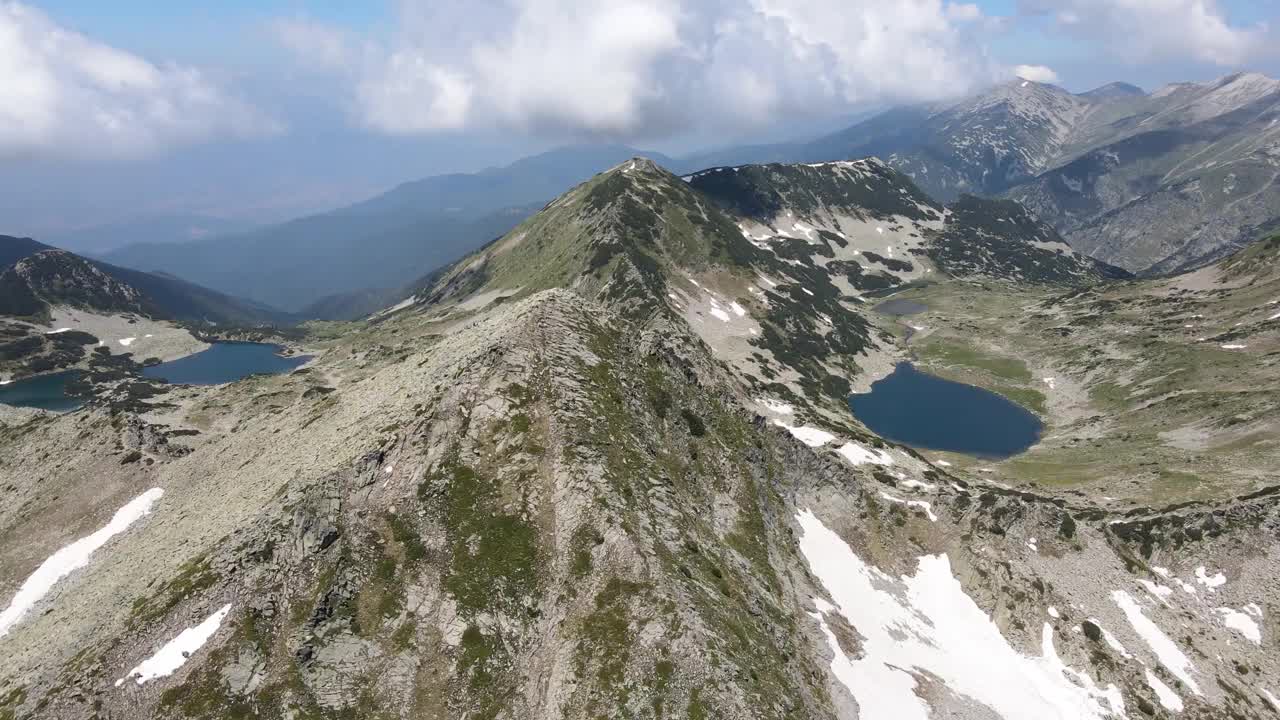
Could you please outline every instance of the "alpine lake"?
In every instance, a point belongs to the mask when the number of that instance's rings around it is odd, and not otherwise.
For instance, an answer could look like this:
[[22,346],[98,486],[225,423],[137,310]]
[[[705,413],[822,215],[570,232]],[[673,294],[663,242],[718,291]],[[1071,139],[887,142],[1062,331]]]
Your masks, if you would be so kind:
[[[172,361],[144,367],[142,376],[172,384],[193,385],[216,385],[228,383],[256,374],[279,374],[295,369],[310,360],[312,356],[284,356],[279,354],[282,348],[271,344],[246,342],[217,342],[201,352]],[[84,401],[66,394],[66,384],[80,375],[79,371],[74,370],[17,380],[0,387],[0,404],[62,412],[78,409]]]

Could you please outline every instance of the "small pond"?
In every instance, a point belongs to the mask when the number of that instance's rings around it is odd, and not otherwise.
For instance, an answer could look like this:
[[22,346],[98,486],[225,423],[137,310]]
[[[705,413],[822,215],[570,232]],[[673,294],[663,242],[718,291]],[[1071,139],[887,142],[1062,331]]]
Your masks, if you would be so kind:
[[245,342],[218,342],[201,352],[172,361],[144,368],[142,375],[175,384],[202,385],[213,385],[233,382],[253,374],[278,374],[297,368],[310,360],[312,356],[280,356],[281,347],[269,344]]
[[870,393],[852,395],[848,401],[853,414],[872,430],[883,437],[915,448],[955,452],[984,458],[1003,459],[1025,451],[1037,442],[1044,426],[1035,414],[1000,395],[974,386],[947,380],[919,371],[911,363],[900,363],[892,374],[872,385]]

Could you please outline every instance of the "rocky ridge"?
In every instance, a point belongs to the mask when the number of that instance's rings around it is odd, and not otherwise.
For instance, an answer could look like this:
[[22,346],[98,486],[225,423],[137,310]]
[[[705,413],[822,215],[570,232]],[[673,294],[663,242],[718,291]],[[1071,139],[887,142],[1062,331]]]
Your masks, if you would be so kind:
[[[117,416],[97,410],[0,426],[0,598],[8,598],[43,560],[144,495],[152,504],[0,636],[0,718],[440,717],[689,718],[1060,717],[1222,716],[1267,717],[1280,670],[1273,659],[1277,509],[1273,490],[1181,507],[1105,509],[1085,499],[1003,487],[876,438],[840,408],[850,381],[899,351],[896,339],[831,279],[839,235],[861,236],[908,214],[842,206],[862,227],[816,227],[835,205],[778,207],[768,227],[804,237],[807,253],[778,250],[741,216],[649,162],[635,160],[577,187],[506,236],[426,282],[416,302],[331,340],[322,358],[304,370],[217,387],[175,389],[162,406]],[[941,225],[943,210],[913,202],[906,211]],[[155,651],[181,637],[193,644],[161,663]],[[847,171],[861,180],[878,171],[865,165]]]

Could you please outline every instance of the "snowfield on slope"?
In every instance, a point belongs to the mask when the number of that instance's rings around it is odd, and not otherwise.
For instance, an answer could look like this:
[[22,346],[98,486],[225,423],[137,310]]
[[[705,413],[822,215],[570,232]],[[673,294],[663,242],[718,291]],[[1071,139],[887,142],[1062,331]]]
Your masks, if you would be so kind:
[[91,534],[73,542],[54,553],[26,579],[7,608],[0,615],[0,639],[4,636],[42,599],[47,595],[58,582],[76,570],[87,566],[92,555],[113,537],[123,532],[137,520],[149,514],[154,504],[164,494],[161,488],[153,488],[132,500],[116,512],[108,524]]
[[171,675],[184,665],[191,655],[200,649],[217,631],[231,608],[231,604],[226,604],[216,611],[197,626],[186,629],[129,672],[125,677],[116,681],[116,687],[120,687],[127,678],[133,678],[137,685],[142,685],[151,680]]
[[[859,704],[860,717],[890,720],[929,720],[933,710],[918,694],[917,676],[932,675],[955,693],[989,708],[995,715],[1010,720],[1083,720],[1125,717],[1122,695],[1114,685],[1099,689],[1088,675],[1064,666],[1053,645],[1053,628],[1046,623],[1042,635],[1042,657],[1027,657],[1013,648],[986,614],[969,597],[953,574],[947,555],[921,556],[915,575],[895,578],[863,562],[837,534],[826,527],[811,511],[804,510],[795,517],[803,532],[799,542],[802,554],[834,603],[815,597],[816,613],[812,613],[833,652],[830,670]],[[860,658],[844,654],[826,618],[840,614],[864,640]]]
[[1112,593],[1113,600],[1124,613],[1135,631],[1151,649],[1164,667],[1197,695],[1202,695],[1200,688],[1191,675],[1195,670],[1190,660],[1160,628],[1144,614],[1141,606],[1133,597],[1123,590],[1117,590]]

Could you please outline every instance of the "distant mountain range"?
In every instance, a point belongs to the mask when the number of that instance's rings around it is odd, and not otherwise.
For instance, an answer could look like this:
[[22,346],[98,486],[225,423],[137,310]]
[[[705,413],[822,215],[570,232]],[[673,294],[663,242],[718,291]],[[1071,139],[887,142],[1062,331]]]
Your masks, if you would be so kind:
[[1280,81],[1255,73],[1239,73],[1206,83],[1178,83],[1148,94],[1130,84],[1114,83],[1077,95],[1055,86],[1018,79],[959,102],[896,108],[837,133],[803,144],[764,146],[723,151],[729,165],[750,162],[814,162],[876,156],[909,175],[927,194],[946,202],[966,193],[1015,198],[1053,226],[1076,248],[1103,261],[1136,272],[1158,274],[1201,265],[1226,255],[1277,228],[1280,202]]
[[947,204],[966,194],[1015,199],[1056,229],[1075,248],[1106,264],[1137,273],[1155,274],[1202,265],[1243,246],[1280,225],[1280,82],[1247,72],[1208,83],[1178,83],[1150,93],[1118,81],[1078,95],[1050,85],[1019,79],[957,102],[893,108],[810,142],[741,146],[674,158],[618,145],[594,145],[563,148],[477,173],[443,175],[407,183],[371,199],[340,209],[242,233],[213,236],[192,242],[135,244],[106,253],[105,259],[123,266],[164,272],[308,317],[350,320],[383,306],[421,278],[509,230],[558,193],[636,154],[682,174],[710,167],[779,162],[814,163],[876,156],[911,178],[927,195]]

